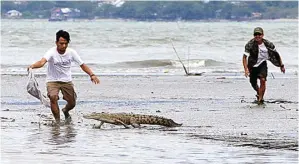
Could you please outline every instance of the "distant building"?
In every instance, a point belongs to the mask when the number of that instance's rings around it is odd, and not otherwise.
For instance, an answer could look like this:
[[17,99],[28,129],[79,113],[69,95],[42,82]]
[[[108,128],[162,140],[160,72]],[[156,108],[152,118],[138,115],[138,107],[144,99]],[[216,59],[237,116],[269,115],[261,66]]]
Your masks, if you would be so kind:
[[61,8],[55,8],[51,10],[51,17],[50,15],[49,21],[63,21],[67,20],[67,17],[65,17],[61,10]]
[[262,13],[254,12],[252,14],[251,12],[251,17],[254,19],[261,19],[262,17]]
[[65,21],[70,18],[75,18],[80,17],[80,10],[71,8],[55,8],[51,10],[51,15],[49,19],[49,21]]
[[17,5],[20,5],[24,3],[25,2],[19,1],[14,1],[13,3]]
[[98,3],[98,7],[102,6],[104,4],[109,4],[113,5],[117,7],[121,7],[125,2],[125,0],[99,0],[97,1]]
[[115,0],[112,4],[117,7],[121,7],[125,2],[124,0]]
[[4,15],[8,18],[20,18],[22,15],[22,13],[16,10],[11,10],[9,11]]

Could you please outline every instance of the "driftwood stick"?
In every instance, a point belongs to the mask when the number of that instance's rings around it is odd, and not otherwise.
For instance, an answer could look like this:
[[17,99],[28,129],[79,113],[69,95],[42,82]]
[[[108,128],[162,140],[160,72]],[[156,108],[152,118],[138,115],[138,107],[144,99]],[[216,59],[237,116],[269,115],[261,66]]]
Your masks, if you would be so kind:
[[187,75],[189,75],[189,73],[186,68],[182,61],[181,60],[176,50],[172,41],[173,40],[170,40],[172,44],[172,46],[180,62],[181,63],[186,74]]

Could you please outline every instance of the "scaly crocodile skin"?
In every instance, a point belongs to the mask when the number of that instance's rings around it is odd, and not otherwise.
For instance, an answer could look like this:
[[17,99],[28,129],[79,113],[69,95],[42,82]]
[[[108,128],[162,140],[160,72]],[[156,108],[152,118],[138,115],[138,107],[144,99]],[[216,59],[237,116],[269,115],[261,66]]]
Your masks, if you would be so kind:
[[83,118],[90,119],[101,121],[101,124],[97,127],[100,128],[103,124],[104,123],[108,123],[116,125],[122,125],[126,127],[126,128],[130,128],[129,127],[128,125],[132,125],[134,127],[140,127],[140,124],[144,124],[159,125],[169,127],[177,127],[183,125],[181,124],[175,123],[172,119],[168,119],[163,117],[151,115],[134,114],[128,113],[90,113],[92,114],[83,115]]

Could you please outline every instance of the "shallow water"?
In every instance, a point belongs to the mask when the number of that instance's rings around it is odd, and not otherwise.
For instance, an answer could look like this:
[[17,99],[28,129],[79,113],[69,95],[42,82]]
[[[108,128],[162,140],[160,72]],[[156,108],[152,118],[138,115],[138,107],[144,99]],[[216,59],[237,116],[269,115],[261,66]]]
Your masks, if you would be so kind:
[[[228,145],[222,142],[192,137],[185,134],[173,134],[172,132],[156,129],[123,129],[117,128],[100,130],[96,129],[92,129],[88,126],[79,127],[75,126],[55,127],[39,126],[20,126],[16,128],[13,127],[2,129],[2,136],[8,134],[12,137],[2,138],[2,141],[11,141],[2,143],[2,163],[15,163],[19,162],[24,163],[34,162],[41,163],[56,163],[67,162],[80,163],[84,162],[91,163],[101,162],[116,163],[241,163],[246,162],[253,163],[257,162],[266,163],[296,163],[298,155],[296,151],[278,150],[267,150],[250,147],[237,147]],[[17,142],[17,144],[12,144],[12,142]]]
[[[298,20],[286,22],[282,21],[234,22],[142,22],[113,20],[64,22],[49,22],[45,20],[1,20],[1,163],[140,163],[279,163],[298,163],[298,54],[298,31]],[[46,50],[54,45],[55,34],[61,27],[70,32],[72,41],[70,45],[78,51],[81,57],[101,79],[101,85],[91,85],[89,77],[76,66],[72,68],[74,74],[73,78],[78,97],[77,107],[70,112],[74,121],[72,125],[57,127],[47,125],[52,118],[50,109],[43,107],[40,102],[26,92],[26,67],[42,57]],[[246,42],[252,38],[252,29],[258,25],[264,28],[266,38],[272,41],[282,55],[287,74],[281,74],[279,69],[269,64],[269,73],[265,98],[265,106],[258,106],[254,103],[255,99],[254,93],[247,79],[244,78],[241,60]],[[103,129],[92,129],[93,125],[98,121],[83,119],[81,115],[92,112],[128,112],[157,115],[172,119],[176,122],[183,123],[183,127],[165,128],[158,126],[150,126],[134,129],[125,129],[121,126],[104,124]],[[206,72],[201,76],[183,76],[184,72],[169,40],[174,42],[174,47],[190,72]],[[41,88],[45,92],[45,67],[34,71]],[[60,99],[60,109],[66,104]]]
[[[2,75],[1,92],[1,116],[9,119],[1,119],[1,163],[27,163],[31,162],[42,163],[64,163],[68,162],[77,163],[171,163],[298,163],[298,108],[297,79],[272,79],[267,81],[269,86],[266,97],[266,106],[258,106],[254,103],[254,96],[247,79],[219,79],[215,77],[153,76],[101,76],[101,85],[92,85],[86,76],[76,76],[74,81],[78,96],[78,103],[75,109],[70,112],[73,118],[73,124],[63,126],[59,128],[42,124],[49,118],[53,119],[50,110],[40,105],[38,101],[25,91],[26,76],[20,76]],[[135,113],[157,115],[170,118],[179,123],[183,123],[183,127],[167,128],[157,126],[143,125],[146,127],[126,129],[121,126],[104,124],[102,129],[93,129],[93,125],[100,122],[81,118],[83,113],[102,112],[131,112]],[[60,108],[64,105],[64,101],[60,99]],[[43,90],[45,84],[41,82],[40,86]],[[11,88],[5,87],[13,84],[16,86]],[[41,81],[44,77],[39,77],[37,81]]]
[[[232,22],[141,22],[113,20],[63,22],[49,22],[46,20],[1,20],[1,74],[26,74],[26,67],[41,58],[49,48],[55,46],[55,33],[62,28],[70,32],[71,38],[71,42],[68,46],[77,50],[83,61],[89,64],[93,69],[96,74],[113,75],[183,75],[184,71],[173,48],[175,48],[180,58],[190,72],[196,73],[205,72],[209,74],[218,73],[229,73],[233,75],[243,76],[242,58],[245,44],[252,38],[253,29],[258,26],[263,27],[265,32],[265,38],[275,43],[277,50],[281,53],[288,77],[298,73],[298,20],[288,21],[272,21]],[[269,64],[269,71],[275,73],[280,73],[279,69]],[[78,74],[84,74],[78,66],[74,66],[73,73]],[[43,68],[35,71],[44,74],[47,69]]]

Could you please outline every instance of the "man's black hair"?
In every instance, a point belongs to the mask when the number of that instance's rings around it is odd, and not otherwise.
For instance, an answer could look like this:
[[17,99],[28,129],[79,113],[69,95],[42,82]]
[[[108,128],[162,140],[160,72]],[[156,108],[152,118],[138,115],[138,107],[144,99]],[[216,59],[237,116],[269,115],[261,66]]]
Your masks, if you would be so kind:
[[70,36],[68,32],[63,30],[59,30],[56,34],[56,42],[58,42],[60,37],[61,37],[67,40],[68,44],[70,41]]

